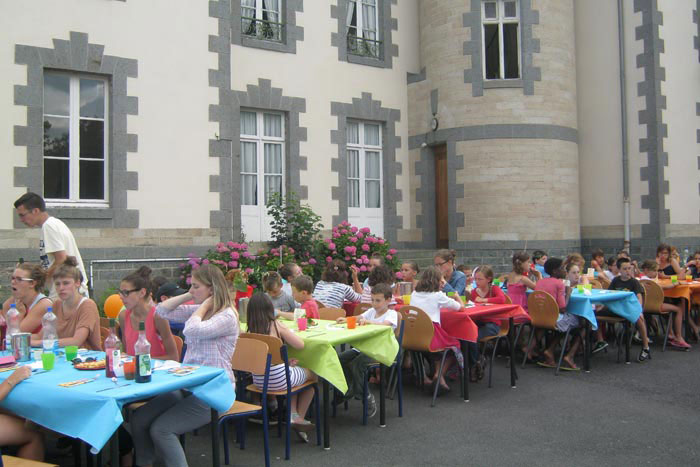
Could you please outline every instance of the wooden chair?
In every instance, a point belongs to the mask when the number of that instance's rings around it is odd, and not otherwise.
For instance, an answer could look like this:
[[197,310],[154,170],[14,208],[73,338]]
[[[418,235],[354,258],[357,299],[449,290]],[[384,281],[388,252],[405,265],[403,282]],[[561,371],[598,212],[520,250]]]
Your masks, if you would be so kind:
[[321,320],[328,320],[335,321],[339,318],[346,316],[346,311],[342,308],[333,308],[325,307],[323,308],[319,308],[319,316]]
[[326,308],[327,306],[318,300],[315,300],[314,298],[315,303],[316,303],[318,308],[320,309],[322,308]]
[[6,467],[58,467],[58,465],[41,462],[12,456],[6,455],[2,455],[2,462],[0,462],[0,465],[4,465]]
[[100,326],[100,327],[101,349],[104,350],[104,342],[106,339],[110,334],[110,329],[105,327]]
[[[528,309],[531,321],[531,328],[526,349],[529,349],[533,338],[537,329],[544,329],[550,331],[559,332],[556,327],[558,316],[559,318],[559,308],[554,298],[546,292],[542,291],[533,291],[528,298]],[[566,331],[561,351],[555,371],[555,375],[558,374],[569,339],[570,331]],[[527,351],[522,364],[522,368],[526,367]]]
[[[442,353],[438,374],[442,373],[448,349],[446,348],[431,350],[430,347],[434,334],[434,328],[433,323],[429,316],[421,309],[416,306],[405,305],[400,308],[399,312],[401,313],[404,324],[404,332],[402,344],[403,349],[415,352]],[[424,374],[422,358],[415,358],[414,361],[417,365],[419,370],[419,374],[418,378],[422,385]],[[437,395],[439,382],[436,382],[430,407],[434,407]]]
[[[250,404],[237,398],[229,410],[220,414],[214,435],[219,437],[219,429],[223,424],[224,444],[225,464],[229,465],[229,449],[226,422],[234,418],[241,418],[245,421],[249,416],[260,415],[263,421],[263,437],[265,461],[266,467],[270,466],[269,441],[269,426],[267,414],[267,397],[271,359],[268,346],[265,342],[255,339],[240,337],[237,341],[235,350],[232,360],[232,368],[236,371],[264,375],[264,381],[261,393],[261,405]],[[240,427],[240,448],[245,449],[245,422]]]
[[173,339],[174,339],[177,350],[178,360],[180,362],[182,362],[184,357],[183,352],[183,347],[184,343],[183,339],[179,336],[173,335]]
[[505,304],[507,304],[512,305],[512,301],[510,297],[506,294],[504,294],[505,300]]
[[[488,387],[491,388],[492,386],[492,373],[493,363],[498,344],[501,338],[507,337],[510,328],[509,324],[509,320],[501,320],[499,332],[495,335],[491,336],[487,336],[479,340],[479,344],[480,343],[484,345],[484,354],[488,344],[493,342],[493,347],[492,351],[488,353],[489,357],[489,370]],[[506,342],[510,345],[507,340],[506,338]]]
[[603,289],[607,287],[603,287],[602,282],[598,279],[589,279],[589,282],[592,286],[592,288],[597,289]]
[[358,316],[360,315],[372,307],[372,305],[368,303],[358,303],[355,307],[353,311],[353,316]]
[[[664,330],[664,341],[663,343],[662,352],[666,350],[667,342],[675,312],[663,310],[664,296],[663,289],[654,280],[640,280],[641,283],[645,291],[643,310],[644,315],[653,316],[658,316],[661,322],[662,330]],[[666,330],[663,329],[664,324],[662,319],[665,315],[666,319]]]
[[[286,390],[280,391],[267,391],[267,394],[277,397],[285,397],[286,412],[285,417],[286,424],[285,457],[286,461],[290,458],[291,442],[290,438],[291,430],[291,399],[292,395],[297,394],[303,391],[312,389],[314,392],[314,403],[316,410],[316,430],[317,444],[321,445],[319,391],[318,382],[316,378],[305,382],[300,385],[292,387],[290,379],[288,355],[286,346],[280,338],[274,336],[251,333],[242,333],[240,337],[259,340],[267,344],[271,358],[271,364],[276,365],[285,364],[286,386]],[[251,383],[245,388],[249,391],[258,393],[262,393],[261,389]],[[278,427],[278,435],[281,436],[281,425],[283,421],[280,416]]]

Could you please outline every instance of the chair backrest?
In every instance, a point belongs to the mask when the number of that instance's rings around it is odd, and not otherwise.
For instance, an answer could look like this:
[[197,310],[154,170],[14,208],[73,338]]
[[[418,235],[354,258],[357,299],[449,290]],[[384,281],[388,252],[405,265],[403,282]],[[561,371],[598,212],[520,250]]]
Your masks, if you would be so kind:
[[505,300],[505,304],[512,304],[512,301],[510,297],[506,294],[504,294]]
[[641,283],[645,290],[644,299],[643,311],[647,312],[660,313],[664,300],[664,295],[663,290],[659,284],[652,280],[640,280]]
[[242,333],[239,337],[258,340],[267,344],[269,352],[271,356],[271,364],[273,365],[284,364],[285,362],[282,356],[281,350],[284,345],[283,341],[279,337],[254,333]]
[[318,300],[314,299],[315,303],[316,303],[318,308],[320,309],[322,308],[326,308],[326,305],[321,302]]
[[177,349],[178,361],[182,363],[183,357],[182,351],[183,347],[183,343],[184,344],[183,340],[180,336],[174,335],[173,334],[173,338]]
[[323,308],[319,308],[319,316],[321,320],[330,320],[334,321],[338,318],[346,316],[346,311],[342,308],[333,308],[325,307]]
[[549,293],[542,291],[533,291],[528,298],[528,312],[530,316],[532,326],[540,328],[555,330],[558,317],[559,317],[559,308],[554,298]]
[[355,307],[353,311],[353,316],[358,316],[360,315],[372,307],[372,305],[368,303],[358,303]]
[[235,351],[232,360],[232,368],[236,371],[243,371],[258,375],[262,375],[267,372],[269,350],[268,345],[262,341],[257,339],[247,338],[242,334],[237,341]]
[[402,315],[404,326],[404,331],[402,347],[408,350],[417,351],[430,351],[430,344],[432,341],[434,333],[434,327],[431,319],[423,310],[417,307],[408,305],[403,305],[399,311]]
[[106,339],[110,334],[110,332],[109,328],[104,327],[100,326],[100,330],[101,346],[102,350],[104,350],[104,342]]
[[601,281],[597,279],[589,279],[589,282],[592,286],[592,288],[597,289],[602,289],[604,288]]
[[510,320],[501,320],[500,325],[499,333],[497,335],[500,337],[506,336],[509,332],[510,328]]

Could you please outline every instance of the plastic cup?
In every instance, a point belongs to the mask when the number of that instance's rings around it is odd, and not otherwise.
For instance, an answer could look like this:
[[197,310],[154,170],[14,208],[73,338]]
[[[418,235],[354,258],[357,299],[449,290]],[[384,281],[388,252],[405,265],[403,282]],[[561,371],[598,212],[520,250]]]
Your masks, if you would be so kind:
[[672,283],[676,283],[678,282],[678,278],[677,275],[673,275],[669,278],[671,278]]
[[403,303],[406,305],[410,305],[411,297],[411,295],[404,295],[402,296],[403,300]]
[[350,329],[354,329],[356,326],[356,316],[350,316],[348,317],[347,318],[347,328]]
[[41,349],[33,349],[32,352],[34,361],[42,361],[42,356],[43,350]]
[[135,362],[132,358],[132,360],[125,362],[124,362],[123,366],[124,372],[124,376],[126,380],[133,380],[135,377]]
[[452,292],[447,292],[447,295],[451,297],[455,295],[455,292],[451,291]]
[[78,350],[78,346],[72,345],[70,346],[66,346],[65,349],[65,353],[66,361],[71,361],[77,357]]
[[578,293],[583,293],[584,291],[584,286],[582,285],[578,285],[576,286]]
[[304,318],[299,318],[297,321],[298,330],[300,331],[304,331],[308,328],[307,327],[308,322],[306,317],[302,317]]
[[41,357],[43,369],[47,371],[53,369],[55,360],[55,356],[53,352],[44,352]]
[[592,290],[593,287],[592,284],[586,284],[585,283],[584,288],[588,290]]

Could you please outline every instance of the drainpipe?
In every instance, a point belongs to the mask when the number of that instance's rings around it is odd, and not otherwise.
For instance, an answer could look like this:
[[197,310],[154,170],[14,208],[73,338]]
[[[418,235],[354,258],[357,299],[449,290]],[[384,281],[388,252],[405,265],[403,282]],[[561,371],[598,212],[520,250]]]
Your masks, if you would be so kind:
[[621,131],[622,153],[622,174],[623,196],[624,218],[624,248],[629,251],[631,238],[630,231],[630,206],[629,183],[629,169],[627,123],[626,98],[626,77],[624,35],[624,17],[622,0],[617,0],[618,22],[618,39],[619,51],[620,73],[620,89]]

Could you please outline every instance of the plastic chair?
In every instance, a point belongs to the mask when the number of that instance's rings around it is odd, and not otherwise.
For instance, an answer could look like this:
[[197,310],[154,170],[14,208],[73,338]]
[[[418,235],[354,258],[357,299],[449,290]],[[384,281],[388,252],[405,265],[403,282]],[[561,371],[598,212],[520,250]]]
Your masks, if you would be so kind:
[[603,287],[602,282],[598,279],[589,279],[589,282],[592,286],[592,288],[597,289],[602,289],[606,287]]
[[336,321],[338,318],[347,316],[345,310],[341,308],[335,308],[325,307],[323,308],[319,308],[319,316],[321,320],[327,320]]
[[640,280],[641,283],[645,291],[643,310],[644,315],[659,316],[663,330],[663,322],[662,317],[666,316],[666,328],[664,331],[664,340],[662,350],[663,353],[666,349],[669,333],[670,333],[672,320],[675,314],[675,311],[667,311],[662,309],[664,301],[664,293],[659,284],[652,280]]
[[41,462],[7,455],[2,455],[0,465],[3,465],[7,467],[58,467],[58,465]]
[[[528,350],[537,329],[543,329],[556,332],[561,332],[556,329],[557,320],[559,316],[559,308],[555,300],[549,293],[542,291],[533,291],[528,298],[528,309],[531,321],[531,328],[527,345]],[[567,344],[569,339],[570,331],[566,331],[561,351],[555,371],[555,375],[558,375],[562,360],[565,353]],[[522,368],[526,367],[527,351],[522,364]]]
[[[438,374],[442,373],[443,368],[448,349],[442,348],[431,350],[430,347],[434,334],[434,328],[433,323],[429,316],[421,309],[417,307],[408,305],[403,305],[399,311],[402,315],[404,326],[404,333],[402,343],[402,348],[411,351],[417,352],[442,353]],[[422,383],[424,374],[422,362],[422,359],[416,357],[415,361],[420,371],[419,379]],[[437,395],[439,382],[436,382],[430,407],[434,407]]]
[[[489,368],[488,387],[491,388],[492,386],[492,374],[493,362],[498,345],[500,339],[507,336],[510,328],[509,324],[509,320],[501,320],[499,332],[495,335],[491,336],[487,336],[479,340],[479,344],[480,343],[484,344],[484,354],[488,343],[493,342],[493,347],[492,352],[488,352],[489,358]],[[507,340],[506,338],[506,342],[510,345]]]
[[[225,423],[229,420],[235,418],[243,418],[244,420],[253,415],[261,415],[263,422],[263,437],[265,461],[266,467],[270,466],[269,441],[269,425],[267,415],[267,404],[266,404],[271,358],[267,344],[259,340],[241,337],[237,341],[235,350],[232,360],[232,367],[234,371],[247,372],[254,374],[264,375],[264,381],[261,393],[261,401],[265,401],[260,405],[251,404],[237,399],[230,409],[220,415],[213,436],[219,436],[219,429],[223,424],[224,444],[225,464],[229,465],[229,451],[227,431]],[[245,422],[240,427],[240,448],[245,449]]]
[[[286,390],[280,391],[268,391],[267,394],[277,397],[286,397],[286,408],[285,419],[286,423],[285,456],[286,461],[290,458],[291,444],[291,399],[292,395],[311,389],[314,389],[314,401],[316,416],[316,428],[317,444],[321,445],[319,390],[317,379],[309,380],[298,386],[291,387],[287,347],[280,338],[274,336],[251,333],[244,333],[239,336],[242,337],[260,340],[268,345],[272,365],[285,364]],[[250,384],[245,388],[249,391],[259,393],[263,392],[257,386]],[[278,435],[281,436],[281,425],[282,421],[280,416],[278,427]]]
[[184,357],[183,350],[184,341],[183,340],[180,336],[173,335],[173,338],[175,342],[179,359],[177,361],[182,362]]

